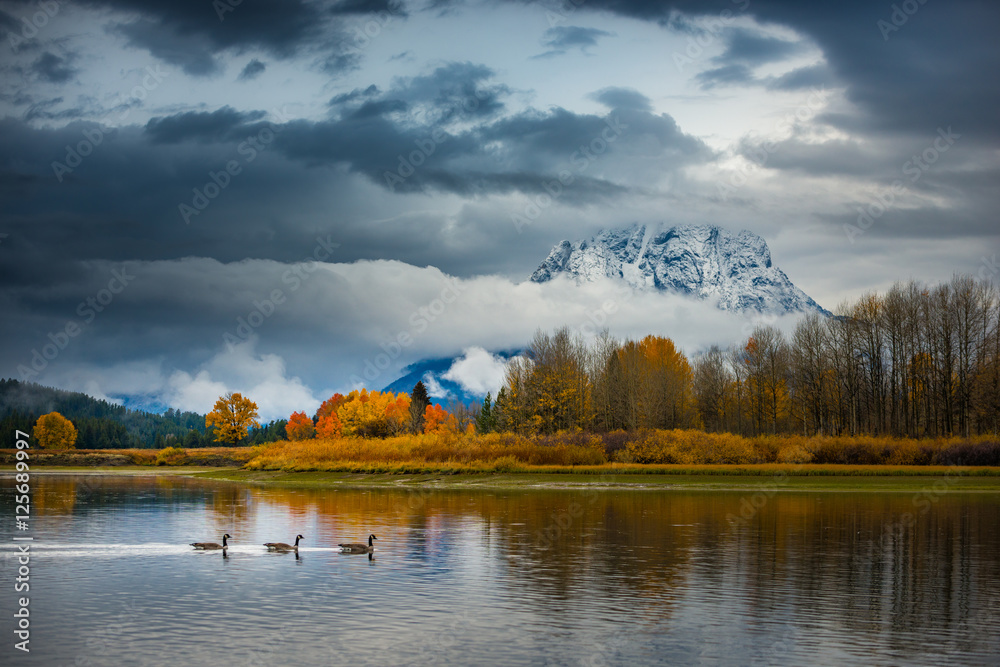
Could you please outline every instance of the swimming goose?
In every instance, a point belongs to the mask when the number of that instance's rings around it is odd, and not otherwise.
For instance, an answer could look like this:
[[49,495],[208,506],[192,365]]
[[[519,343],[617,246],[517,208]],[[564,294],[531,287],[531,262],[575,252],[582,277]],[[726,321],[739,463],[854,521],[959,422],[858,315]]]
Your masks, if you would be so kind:
[[368,540],[368,544],[360,543],[346,543],[338,545],[344,553],[369,553],[374,552],[373,541],[378,539],[374,534],[370,534]]
[[296,536],[295,543],[293,546],[286,543],[266,543],[263,545],[272,551],[298,551],[300,539],[304,539],[302,534]]
[[223,541],[221,545],[217,543],[208,542],[190,543],[190,545],[196,549],[200,550],[227,549],[227,539],[231,537],[228,533],[223,535]]

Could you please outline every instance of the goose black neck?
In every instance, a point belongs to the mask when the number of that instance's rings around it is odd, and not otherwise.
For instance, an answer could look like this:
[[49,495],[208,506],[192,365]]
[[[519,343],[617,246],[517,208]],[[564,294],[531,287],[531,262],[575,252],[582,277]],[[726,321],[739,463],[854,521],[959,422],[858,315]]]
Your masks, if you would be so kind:
[[299,545],[300,536],[297,536],[295,540],[295,547],[298,547]]
[[223,548],[226,548],[227,546],[227,537],[225,534],[223,537]]
[[373,536],[371,535],[370,534],[368,542],[368,546],[371,547],[373,546]]

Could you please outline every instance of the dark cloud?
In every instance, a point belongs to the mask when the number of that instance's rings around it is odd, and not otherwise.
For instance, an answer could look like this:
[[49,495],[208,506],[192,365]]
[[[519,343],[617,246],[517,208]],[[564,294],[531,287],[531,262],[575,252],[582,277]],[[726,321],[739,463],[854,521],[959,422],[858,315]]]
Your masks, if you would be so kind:
[[766,88],[773,90],[790,91],[815,88],[826,88],[835,84],[835,78],[829,68],[825,65],[816,65],[799,68],[777,77],[772,77],[766,80]]
[[652,104],[650,99],[638,91],[633,89],[627,88],[609,87],[594,93],[592,97],[609,108],[613,109],[618,108],[649,112],[653,110]]
[[[605,117],[557,109],[500,117],[506,87],[493,83],[491,69],[468,63],[452,63],[421,76],[395,80],[389,90],[359,88],[330,100],[337,116],[318,121],[266,122],[262,111],[238,111],[232,107],[155,117],[142,127],[128,126],[112,130],[93,123],[74,122],[60,128],[34,128],[10,118],[0,121],[0,152],[15,166],[1,176],[0,206],[19,259],[0,268],[0,278],[11,283],[70,279],[74,260],[97,259],[120,261],[140,257],[157,261],[197,255],[228,262],[252,256],[292,262],[315,243],[316,234],[337,231],[346,247],[343,260],[389,257],[461,271],[503,270],[506,261],[484,239],[455,253],[448,216],[431,216],[417,226],[384,227],[353,223],[377,218],[397,219],[409,206],[389,194],[445,192],[474,199],[495,194],[541,194],[561,170],[573,170],[574,182],[559,199],[562,206],[614,200],[630,194],[629,169],[640,169],[647,178],[710,158],[710,151],[698,140],[683,134],[669,116],[652,114],[640,93],[623,89],[603,89],[596,97],[615,109]],[[206,209],[185,222],[178,207],[189,204],[234,159],[241,168]],[[613,144],[600,146],[600,160],[577,167],[572,156],[618,126],[623,131]],[[101,144],[67,171],[55,172],[53,163],[71,164],[66,149],[90,138],[99,137]],[[260,135],[267,128],[268,145],[250,153],[245,145],[247,137]],[[399,166],[413,157],[418,167],[406,174]],[[515,234],[506,214],[500,229]],[[385,175],[402,173],[402,182],[392,183]]]
[[372,117],[405,112],[408,108],[407,103],[401,100],[386,99],[388,100],[382,100],[366,102],[351,113],[351,117],[355,119],[362,119]]
[[31,99],[22,100],[29,105],[23,116],[24,121],[41,120],[59,120],[66,121],[76,119],[101,111],[91,98],[84,97],[78,98],[78,104],[70,107],[64,106],[65,100],[63,96],[39,100]]
[[744,29],[733,29],[728,33],[726,49],[722,55],[715,58],[716,62],[724,64],[740,63],[752,66],[782,60],[801,51],[803,45],[763,35]]
[[238,77],[238,79],[243,81],[252,80],[260,76],[266,69],[266,65],[258,59],[254,58],[245,66]]
[[531,57],[535,59],[551,58],[565,54],[569,49],[576,48],[584,53],[588,53],[587,49],[597,45],[599,38],[603,37],[614,36],[612,33],[596,29],[573,26],[557,26],[549,29],[545,32],[541,41],[543,46],[549,47],[548,51]]
[[[1000,25],[1000,4],[966,0],[947,3],[918,4],[919,10],[898,27],[892,23],[893,6],[854,0],[836,3],[803,3],[796,0],[756,0],[744,4],[723,0],[589,0],[579,6],[578,11],[603,11],[677,27],[686,25],[685,15],[717,19],[726,11],[730,16],[744,13],[763,23],[773,23],[791,28],[813,41],[821,50],[833,76],[845,87],[847,96],[858,107],[861,118],[829,118],[850,123],[853,130],[877,133],[918,133],[949,123],[994,142],[1000,140],[1000,124],[996,123],[994,110],[1000,106],[1000,84],[984,78],[983,72],[1000,71],[1000,50],[991,47],[995,41],[995,26]],[[710,83],[728,75],[730,83],[745,79],[738,70],[724,70],[707,76]]]
[[339,15],[364,14],[376,14],[383,13],[399,15],[405,15],[405,10],[403,4],[400,0],[340,0],[329,9],[331,13]]
[[189,112],[166,117],[157,117],[150,120],[145,127],[145,132],[153,143],[171,144],[188,140],[213,141],[224,140],[237,127],[260,119],[265,115],[262,111],[239,112],[227,106],[212,112]]
[[431,122],[444,123],[464,119],[481,119],[499,114],[504,108],[503,98],[511,92],[506,85],[487,83],[496,75],[493,70],[483,65],[469,62],[447,63],[436,68],[430,74],[404,79],[395,79],[393,88],[386,92],[388,96],[426,107]]
[[0,32],[0,36],[6,37],[8,32],[17,32],[22,26],[19,20],[1,9],[0,12]]
[[672,166],[703,158],[710,152],[700,140],[682,133],[671,116],[625,109],[606,117],[575,113],[559,108],[546,112],[530,111],[504,119],[482,130],[481,135],[485,141],[503,141],[506,145],[519,147],[536,160],[541,153],[567,160],[572,154],[605,135],[609,129],[619,125],[623,127],[620,136],[609,150],[637,144],[658,147],[664,157],[671,157],[678,161]]
[[574,48],[584,49],[597,45],[599,38],[613,36],[613,33],[597,29],[572,26],[558,26],[549,29],[544,33],[542,44],[552,49],[563,50]]
[[46,81],[53,83],[65,83],[73,79],[79,71],[72,64],[72,58],[58,56],[47,50],[33,63],[31,68],[33,72]]
[[859,178],[871,178],[892,173],[894,166],[898,177],[902,160],[893,165],[892,161],[886,153],[887,148],[884,144],[874,147],[850,140],[834,140],[821,143],[809,142],[794,138],[774,143],[769,151],[758,143],[747,140],[740,143],[737,153],[767,169],[792,170],[812,176],[841,176],[846,175]]
[[334,52],[324,55],[317,60],[317,66],[326,74],[332,77],[337,77],[358,69],[361,62],[361,55],[357,52],[349,50],[346,51],[334,50]]
[[334,107],[354,102],[358,100],[370,98],[379,94],[380,91],[376,85],[373,84],[364,89],[356,88],[350,92],[339,94],[330,99],[327,105]]
[[178,33],[165,29],[161,22],[145,19],[140,19],[129,23],[115,26],[113,30],[127,39],[130,45],[147,50],[154,56],[170,64],[181,68],[185,73],[195,76],[206,76],[220,71],[221,67],[215,58],[210,39],[202,33]]
[[[305,118],[278,121],[253,108],[270,108],[269,91],[233,86],[232,107],[189,97],[181,72],[149,123],[116,127],[77,120],[99,117],[101,100],[73,97],[74,89],[0,92],[27,112],[0,120],[0,226],[5,234],[0,272],[4,318],[4,362],[17,362],[74,314],[78,302],[106,285],[112,268],[135,265],[136,283],[59,361],[107,365],[161,354],[193,372],[220,348],[222,334],[275,287],[293,262],[308,258],[320,238],[340,244],[332,258],[351,267],[326,267],[260,330],[291,365],[320,386],[338,365],[316,360],[315,350],[331,350],[353,361],[367,355],[364,345],[393,336],[413,309],[439,294],[442,275],[428,264],[457,275],[528,275],[555,241],[645,216],[751,226],[754,216],[805,220],[837,231],[897,179],[906,179],[905,162],[926,150],[939,127],[953,127],[963,137],[874,223],[853,249],[897,270],[885,257],[922,241],[934,250],[952,238],[971,240],[964,248],[996,242],[997,85],[990,76],[999,63],[992,33],[1000,11],[985,2],[926,3],[886,40],[877,24],[892,8],[853,0],[833,4],[784,1],[588,0],[573,11],[620,14],[700,36],[723,9],[748,17],[739,27],[715,32],[716,42],[697,66],[702,86],[751,85],[778,92],[837,85],[847,97],[792,124],[737,197],[748,205],[713,209],[702,201],[719,156],[655,108],[644,92],[620,87],[603,88],[590,96],[604,107],[596,114],[552,106],[525,108],[534,99],[552,100],[537,90],[513,90],[504,83],[504,58],[441,64],[418,76],[390,78],[426,55],[413,43],[384,41],[370,51],[380,58],[413,46],[343,87],[327,82],[303,94]],[[245,65],[240,80],[259,74],[274,59],[296,57],[295,65],[335,76],[358,67],[365,52],[342,47],[345,29],[403,9],[388,2],[241,2],[222,15],[207,1],[83,0],[130,43],[198,77]],[[38,38],[32,54],[18,54],[4,72],[35,81],[68,85],[67,71],[81,65],[57,43]],[[544,33],[545,46],[556,51],[591,48],[611,32],[569,26]],[[472,310],[448,322],[448,346],[479,336],[492,313]],[[800,55],[800,43],[823,53],[815,62],[778,76],[761,67]],[[522,231],[510,219],[543,194],[554,203]],[[467,301],[486,311],[496,303],[524,304],[524,294],[504,290]],[[841,252],[808,271],[866,274]],[[558,318],[546,300],[523,317],[528,334],[542,315]],[[755,162],[763,146],[749,139],[738,146],[737,155]],[[553,184],[564,171],[574,180],[554,194]],[[665,91],[652,88],[659,106],[673,101]],[[801,42],[774,39],[775,25]],[[330,98],[327,109],[310,107],[317,95]],[[452,17],[475,26],[464,8]],[[185,221],[180,205],[199,208]],[[603,78],[586,91],[616,82]],[[267,139],[252,148],[247,137]]]
[[131,45],[147,50],[155,56],[182,69],[190,75],[199,76],[214,74],[221,69],[215,56],[227,50],[261,49],[277,57],[288,57],[310,47],[336,49],[341,40],[331,38],[337,35],[338,27],[330,24],[331,15],[322,4],[303,0],[261,0],[236,4],[203,2],[199,0],[184,0],[177,2],[160,2],[156,0],[84,0],[79,4],[111,10],[139,17],[129,22],[113,24],[110,29],[126,37]]

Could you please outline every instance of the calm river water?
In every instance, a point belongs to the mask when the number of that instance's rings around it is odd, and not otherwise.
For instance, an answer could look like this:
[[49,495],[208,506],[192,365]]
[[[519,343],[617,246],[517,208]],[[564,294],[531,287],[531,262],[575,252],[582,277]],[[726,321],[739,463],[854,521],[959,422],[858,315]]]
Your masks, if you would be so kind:
[[[479,491],[335,490],[258,487],[180,478],[47,475],[33,477],[32,554],[30,564],[31,654],[13,650],[16,564],[12,555],[12,480],[5,476],[0,516],[2,638],[0,663],[54,667],[100,665],[328,665],[349,662],[360,665],[702,665],[875,665],[1000,664],[1000,493],[963,493],[921,498],[912,493],[777,493],[752,513],[747,502],[752,492],[626,491]],[[374,557],[340,554],[336,543],[360,541],[371,532],[378,536]],[[293,541],[298,532],[305,536],[299,555],[266,553],[263,541]],[[194,552],[188,542],[220,541],[224,531],[234,535],[228,552]]]

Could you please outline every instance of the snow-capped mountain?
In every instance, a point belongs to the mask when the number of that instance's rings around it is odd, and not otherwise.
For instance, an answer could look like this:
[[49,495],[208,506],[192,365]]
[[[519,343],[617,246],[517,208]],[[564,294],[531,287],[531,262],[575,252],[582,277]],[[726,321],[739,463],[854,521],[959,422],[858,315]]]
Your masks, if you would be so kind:
[[590,282],[606,277],[621,279],[635,288],[668,291],[716,301],[720,309],[781,314],[799,311],[829,313],[792,283],[783,271],[773,265],[767,244],[760,236],[745,230],[735,234],[717,226],[674,226],[634,225],[627,228],[602,231],[591,239],[557,244],[531,277],[534,282],[545,282],[561,275],[571,276],[579,282]]

